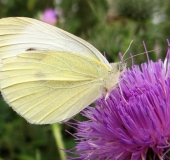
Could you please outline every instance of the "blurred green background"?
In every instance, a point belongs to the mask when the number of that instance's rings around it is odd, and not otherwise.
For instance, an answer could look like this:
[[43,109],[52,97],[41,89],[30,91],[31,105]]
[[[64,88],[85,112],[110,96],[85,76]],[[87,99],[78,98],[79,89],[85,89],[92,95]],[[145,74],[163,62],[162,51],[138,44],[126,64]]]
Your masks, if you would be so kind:
[[[144,52],[144,48],[142,42],[145,41],[148,50],[158,50],[149,54],[150,58],[154,60],[165,57],[167,48],[167,44],[166,39],[170,38],[170,1],[168,0],[122,0],[45,0],[0,0],[0,18],[7,17],[21,16],[30,17],[38,19],[41,19],[46,9],[51,8],[57,13],[55,25],[86,40],[96,47],[100,51],[103,53],[105,52],[108,59],[111,62],[119,61],[118,53],[120,52],[124,53],[128,47],[134,36],[135,38],[131,46],[126,55],[126,59],[129,57],[129,53],[136,54]],[[66,149],[74,148],[75,144],[73,137],[64,130],[74,133],[74,129],[65,124],[61,124],[53,126],[51,125],[33,125],[29,124],[21,117],[16,114],[1,98],[0,101],[0,160],[64,160],[65,158],[60,157],[58,148],[54,134],[57,129],[52,127],[59,127],[58,130],[57,135],[62,135],[65,148]],[[146,55],[145,54],[134,57],[135,65],[146,61]],[[76,119],[83,120],[81,116],[77,114]],[[129,59],[128,64],[131,65],[131,60]]]

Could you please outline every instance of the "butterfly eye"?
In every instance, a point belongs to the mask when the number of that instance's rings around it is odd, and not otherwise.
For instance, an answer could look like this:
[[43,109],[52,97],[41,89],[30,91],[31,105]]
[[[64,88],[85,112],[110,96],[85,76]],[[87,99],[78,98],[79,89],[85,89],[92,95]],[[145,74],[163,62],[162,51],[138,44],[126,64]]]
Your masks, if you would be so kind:
[[117,68],[119,72],[125,71],[124,70],[126,67],[126,63],[117,63]]

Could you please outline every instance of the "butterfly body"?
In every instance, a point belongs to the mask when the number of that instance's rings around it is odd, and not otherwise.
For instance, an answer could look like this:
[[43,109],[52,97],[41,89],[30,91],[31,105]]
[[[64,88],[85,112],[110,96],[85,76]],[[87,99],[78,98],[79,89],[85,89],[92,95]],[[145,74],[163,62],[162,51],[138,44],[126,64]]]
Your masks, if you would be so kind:
[[31,123],[40,124],[48,124],[65,121],[72,117],[100,97],[109,93],[115,87],[118,82],[118,78],[121,73],[118,63],[110,64],[100,52],[87,42],[62,30],[39,21],[28,18],[5,18],[0,20],[0,56],[1,60],[0,73],[0,86],[1,92],[6,102],[18,113]]

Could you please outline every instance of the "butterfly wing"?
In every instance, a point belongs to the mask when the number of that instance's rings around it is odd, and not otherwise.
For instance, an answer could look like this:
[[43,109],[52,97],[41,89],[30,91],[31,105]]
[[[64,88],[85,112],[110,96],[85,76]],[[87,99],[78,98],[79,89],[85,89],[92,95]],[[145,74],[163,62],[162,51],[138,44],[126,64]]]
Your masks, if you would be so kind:
[[97,49],[87,42],[73,35],[58,28],[37,20],[29,18],[21,17],[16,17],[14,18],[6,18],[0,19],[0,55],[2,59],[3,60],[7,58],[14,57],[20,53],[22,53],[26,51],[27,50],[52,50],[63,51],[72,52],[85,55],[90,56],[100,61],[106,65],[110,70],[112,68],[111,67],[109,63],[105,58]]
[[97,60],[93,58],[79,54],[67,52],[41,51],[27,51],[15,57],[5,59],[2,67],[0,71],[0,85],[2,94],[7,103],[18,113],[31,123],[42,124],[47,124],[64,121],[70,118],[79,112],[95,100],[101,96],[102,83],[102,79],[107,76],[108,72],[107,67]]

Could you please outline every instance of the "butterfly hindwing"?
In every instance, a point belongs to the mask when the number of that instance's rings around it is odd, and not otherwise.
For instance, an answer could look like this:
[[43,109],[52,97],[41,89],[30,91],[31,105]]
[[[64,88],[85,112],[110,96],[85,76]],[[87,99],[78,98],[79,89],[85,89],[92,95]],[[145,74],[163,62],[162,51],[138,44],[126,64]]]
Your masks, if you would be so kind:
[[107,76],[108,72],[107,68],[104,64],[97,60],[93,58],[79,54],[68,52],[46,51],[38,51],[27,51],[21,54],[16,57],[10,58],[5,59],[2,67],[0,73],[0,85],[2,94],[4,98],[12,108],[22,116],[32,123],[42,124],[46,124],[64,121],[70,118],[79,112],[95,100],[101,96],[102,83],[102,79]]

